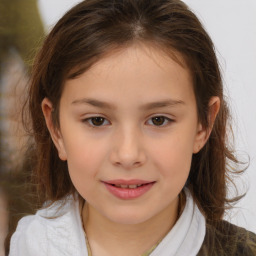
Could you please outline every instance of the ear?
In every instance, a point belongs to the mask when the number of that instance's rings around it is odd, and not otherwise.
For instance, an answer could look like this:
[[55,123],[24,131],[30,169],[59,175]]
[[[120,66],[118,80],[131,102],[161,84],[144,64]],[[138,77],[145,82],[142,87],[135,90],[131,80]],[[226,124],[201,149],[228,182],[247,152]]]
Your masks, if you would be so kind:
[[204,128],[200,122],[198,125],[196,139],[194,144],[193,153],[198,153],[203,147],[206,143],[211,133],[215,120],[220,108],[220,101],[219,97],[215,96],[211,98],[208,105],[209,106],[208,117],[209,126],[206,128]]
[[53,110],[54,110],[51,102],[48,98],[44,98],[41,105],[43,113],[47,127],[50,133],[52,139],[58,151],[59,157],[60,159],[64,161],[67,160],[67,156],[63,140],[60,130],[53,124],[52,115]]

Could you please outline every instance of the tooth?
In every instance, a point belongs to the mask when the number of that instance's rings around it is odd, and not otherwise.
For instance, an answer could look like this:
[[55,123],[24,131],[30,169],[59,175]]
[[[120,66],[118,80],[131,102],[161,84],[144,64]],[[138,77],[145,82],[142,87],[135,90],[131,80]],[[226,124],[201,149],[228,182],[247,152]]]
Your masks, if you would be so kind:
[[121,188],[128,188],[128,185],[120,185]]
[[129,185],[129,188],[132,189],[137,188],[137,185]]

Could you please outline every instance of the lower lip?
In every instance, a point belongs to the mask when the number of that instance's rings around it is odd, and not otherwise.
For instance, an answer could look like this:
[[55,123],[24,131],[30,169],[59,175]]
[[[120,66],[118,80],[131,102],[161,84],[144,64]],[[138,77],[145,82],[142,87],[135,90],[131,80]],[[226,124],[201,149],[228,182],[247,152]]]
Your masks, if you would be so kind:
[[104,183],[109,192],[115,196],[121,199],[127,200],[131,199],[135,199],[138,198],[143,195],[148,191],[151,189],[154,184],[154,182],[150,183],[149,183],[136,188],[122,188],[111,185],[107,183]]

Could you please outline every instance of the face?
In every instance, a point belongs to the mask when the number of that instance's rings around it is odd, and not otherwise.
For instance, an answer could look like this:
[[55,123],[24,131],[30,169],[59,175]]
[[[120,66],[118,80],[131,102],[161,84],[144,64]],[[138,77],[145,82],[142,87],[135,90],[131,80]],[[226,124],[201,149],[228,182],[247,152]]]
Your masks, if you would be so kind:
[[196,103],[190,73],[186,67],[165,56],[161,51],[151,47],[135,45],[110,55],[102,59],[87,71],[77,78],[66,82],[60,101],[60,130],[54,131],[50,120],[51,104],[46,98],[43,102],[43,111],[54,142],[63,161],[67,160],[70,176],[75,187],[80,194],[87,202],[89,207],[101,216],[116,223],[134,224],[148,221],[167,212],[172,215],[177,213],[178,197],[188,177],[193,153],[198,152],[206,140],[206,133],[198,122]]

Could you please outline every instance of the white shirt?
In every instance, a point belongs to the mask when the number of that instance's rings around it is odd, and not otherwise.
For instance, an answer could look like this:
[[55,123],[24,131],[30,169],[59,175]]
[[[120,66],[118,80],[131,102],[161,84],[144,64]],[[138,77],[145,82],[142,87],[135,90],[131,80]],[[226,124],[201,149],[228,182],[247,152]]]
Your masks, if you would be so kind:
[[[19,222],[16,230],[11,239],[10,253],[9,256],[88,256],[83,228],[82,227],[78,200],[74,200],[73,197],[69,197],[64,201],[57,202],[50,207],[38,211],[35,215],[22,218]],[[153,256],[195,256],[199,251],[203,242],[206,228],[205,219],[194,202],[190,193],[186,189],[186,205],[179,219],[171,230],[150,255]]]

